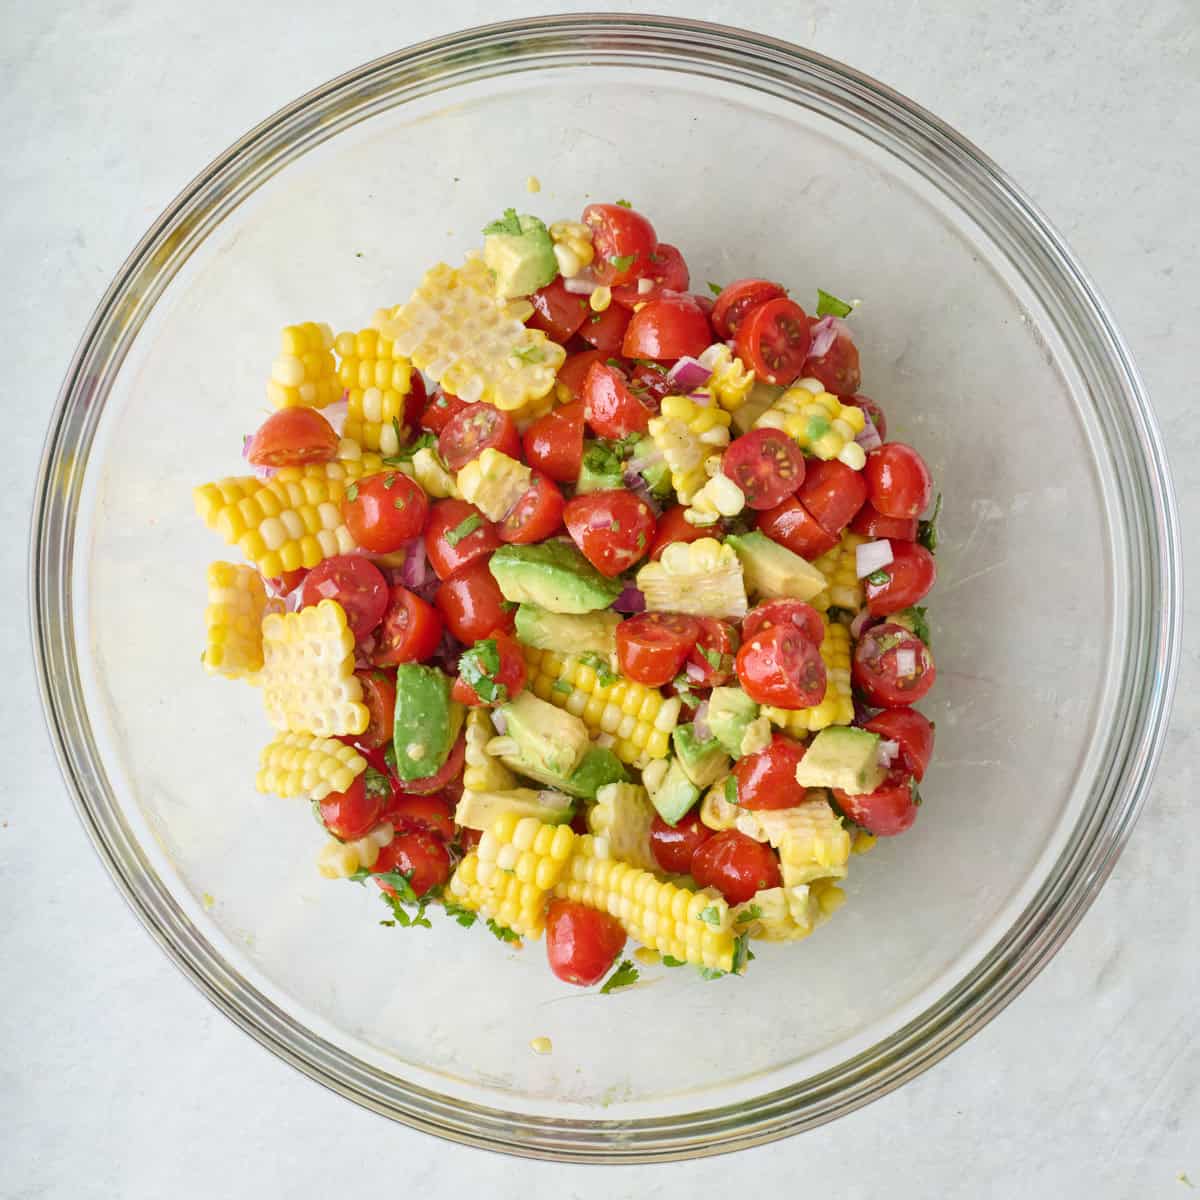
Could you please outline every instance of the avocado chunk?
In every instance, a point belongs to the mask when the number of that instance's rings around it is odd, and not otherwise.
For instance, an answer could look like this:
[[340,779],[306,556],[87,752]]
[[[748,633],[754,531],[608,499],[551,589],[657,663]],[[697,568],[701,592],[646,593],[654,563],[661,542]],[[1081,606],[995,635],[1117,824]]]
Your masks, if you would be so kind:
[[851,795],[873,792],[883,781],[887,772],[878,762],[879,735],[859,728],[830,726],[817,733],[796,769],[796,781],[804,787],[838,788]]
[[402,780],[420,779],[435,774],[445,762],[463,724],[465,711],[462,705],[450,699],[451,679],[437,668],[406,662],[397,668],[393,742],[396,775]]
[[688,779],[678,758],[673,758],[666,774],[658,788],[651,794],[650,799],[658,813],[667,824],[674,826],[687,814],[700,798],[700,789]]
[[759,706],[738,687],[714,687],[710,695],[707,721],[713,736],[733,758],[743,755],[742,745],[744,736],[759,717]]
[[481,831],[489,831],[500,817],[513,813],[522,818],[531,816],[546,824],[566,824],[574,816],[574,802],[555,791],[518,788],[512,790],[489,792],[464,791],[456,807],[454,822],[460,826]]
[[581,495],[597,491],[620,489],[624,487],[624,472],[622,462],[616,453],[603,442],[589,441],[585,445],[580,472],[576,485],[576,494]]
[[754,426],[759,417],[785,392],[785,388],[756,380],[746,400],[733,414],[732,423],[738,434],[748,433]]
[[665,499],[670,494],[672,486],[670,470],[665,460],[658,453],[653,441],[646,435],[634,442],[630,461],[631,465],[640,463],[643,458],[653,455],[657,460],[647,465],[638,467],[638,472],[653,495],[659,499]]
[[515,634],[520,642],[535,649],[546,650],[565,655],[598,654],[607,661],[616,652],[615,631],[621,620],[619,615],[610,611],[599,611],[582,614],[563,614],[551,612],[531,603],[520,604],[515,615]]
[[525,691],[496,710],[505,722],[506,734],[518,747],[519,757],[535,771],[548,774],[558,780],[570,777],[579,765],[591,745],[588,729],[580,718],[539,698],[529,691]]
[[762,598],[794,598],[807,602],[826,589],[828,583],[821,571],[793,552],[756,530],[742,535],[728,535],[725,540],[736,552],[741,563],[747,591],[755,593]]
[[533,603],[553,613],[582,614],[609,607],[623,589],[620,580],[603,577],[572,543],[560,539],[534,544],[501,546],[491,557],[489,567],[505,599],[518,603]]
[[552,240],[545,224],[539,218],[524,214],[518,215],[512,208],[506,210],[503,217],[485,227],[483,258],[486,266],[494,272],[497,294],[505,298],[527,295],[552,282],[559,273]]
[[702,741],[697,738],[692,723],[676,726],[672,736],[674,750],[683,771],[690,781],[703,790],[729,771],[730,764],[729,759],[721,742],[715,736]]
[[[585,754],[579,764],[569,776],[563,777],[534,765],[519,754],[502,753],[499,760],[519,774],[577,798],[594,800],[600,788],[609,784],[627,782],[629,777],[625,767],[612,751],[602,747],[592,747]],[[493,746],[502,741],[515,741],[515,739],[507,738],[494,740]]]

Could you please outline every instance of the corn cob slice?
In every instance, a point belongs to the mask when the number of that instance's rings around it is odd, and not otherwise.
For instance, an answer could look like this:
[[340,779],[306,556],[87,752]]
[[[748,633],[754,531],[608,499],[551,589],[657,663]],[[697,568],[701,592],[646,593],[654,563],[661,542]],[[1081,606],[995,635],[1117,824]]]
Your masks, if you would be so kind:
[[487,752],[486,745],[496,734],[487,710],[480,708],[471,708],[467,713],[465,731],[463,786],[464,794],[507,791],[517,786],[516,777],[500,760]]
[[373,327],[356,332],[344,332],[337,335],[333,345],[340,360],[337,370],[338,379],[345,392],[348,405],[343,434],[371,450],[377,450],[386,455],[396,455],[408,433],[406,426],[406,402],[411,389],[412,366],[407,358],[395,352],[392,341],[383,337]]
[[860,471],[865,464],[865,452],[854,440],[866,425],[862,410],[852,405],[843,405],[836,396],[824,391],[815,394],[801,383],[788,389],[756,421],[755,428],[779,428],[796,440],[803,450],[825,460],[837,459],[853,469]]
[[260,793],[273,793],[285,799],[300,797],[313,801],[320,801],[333,792],[345,792],[366,768],[366,760],[351,747],[335,739],[320,738],[306,732],[289,732],[280,734],[263,749],[255,786]]
[[700,616],[739,618],[745,616],[748,607],[741,563],[733,547],[706,536],[691,543],[675,542],[666,547],[658,562],[647,563],[637,573],[637,586],[645,594],[647,611],[677,612]]
[[345,843],[331,837],[321,849],[317,861],[318,870],[323,877],[333,879],[348,878],[361,869],[369,869],[375,865],[381,849],[393,839],[394,827],[386,821],[361,838]]
[[760,711],[774,724],[794,736],[816,731],[831,725],[850,725],[854,718],[854,708],[851,690],[851,641],[848,629],[837,622],[829,622],[826,618],[825,633],[820,649],[821,656],[826,668],[827,683],[825,694],[819,704],[809,708],[793,710],[764,705]]
[[455,481],[462,498],[473,504],[491,521],[501,521],[525,494],[532,482],[532,473],[530,468],[493,448],[489,448],[460,468]]
[[[655,445],[662,453],[671,472],[672,484],[681,503],[688,504],[714,473],[721,452],[729,443],[729,427],[731,418],[728,412],[712,403],[699,404],[689,396],[670,395],[663,398],[660,416],[650,419],[648,430]],[[716,460],[711,466],[706,466],[711,460]]]
[[839,544],[813,561],[813,565],[827,578],[829,586],[809,603],[823,613],[830,607],[838,607],[856,614],[863,608],[864,596],[862,584],[857,575],[856,548],[868,540],[848,529],[842,533]]
[[361,684],[354,674],[354,637],[348,628],[344,609],[336,601],[327,599],[294,613],[271,613],[262,621],[264,664],[261,676],[264,703],[270,723],[278,730],[312,733],[322,737],[363,733],[370,717],[362,699]]
[[276,408],[301,407],[323,408],[340,397],[342,389],[337,377],[332,349],[334,340],[330,327],[324,323],[307,322],[284,328],[281,335],[281,354],[272,364],[271,375],[266,385],[267,397]]
[[341,503],[352,481],[382,470],[381,456],[366,452],[357,458],[344,458],[325,463],[283,468],[265,481],[252,476],[233,477],[194,488],[193,495],[197,515],[229,543],[237,545],[266,578],[275,578],[292,569],[313,567],[324,558],[357,548],[342,518]]
[[755,372],[747,369],[742,360],[734,355],[724,343],[716,343],[701,354],[698,360],[712,372],[705,386],[720,407],[731,414],[745,404],[754,386]]
[[261,628],[269,603],[262,580],[257,571],[245,565],[214,562],[207,567],[208,603],[206,610],[207,644],[202,660],[210,673],[255,681],[263,663],[262,635]]
[[629,783],[613,783],[598,788],[596,802],[588,813],[588,827],[592,834],[606,838],[613,856],[636,867],[653,872],[660,870],[650,848],[650,830],[655,814],[645,788]]
[[820,914],[820,904],[810,884],[759,890],[751,899],[733,908],[734,927],[746,933],[753,939],[772,941],[795,941],[807,937],[812,931]]
[[594,668],[578,659],[522,646],[529,673],[529,686],[535,695],[581,718],[594,735],[605,734],[614,737],[612,751],[623,761],[637,766],[668,756],[671,735],[677,723],[681,702],[677,696],[666,700],[659,691],[618,676],[613,683],[602,684]]
[[792,808],[775,810],[741,810],[735,828],[756,840],[768,842],[779,851],[784,887],[792,887],[825,877],[844,878],[852,839],[826,800],[814,798]]
[[394,352],[405,356],[450,392],[468,403],[486,401],[505,411],[516,410],[551,391],[566,352],[539,330],[527,329],[522,322],[532,310],[526,301],[507,302],[496,298],[492,279],[482,260],[471,257],[460,269],[439,264],[429,271],[407,302],[377,316],[373,323],[386,338],[392,339]]
[[736,788],[726,788],[734,776],[730,775],[719,780],[709,788],[701,802],[699,813],[701,823],[711,830],[718,832],[735,828],[738,816],[744,811],[736,804],[731,802],[728,797],[731,793],[736,795]]
[[652,873],[613,859],[606,839],[586,835],[576,839],[576,845],[566,873],[554,892],[556,897],[579,902],[609,913],[622,923],[627,932],[646,947],[694,965],[730,971],[733,965],[735,935],[728,905],[718,893],[708,890],[694,892],[654,877]]

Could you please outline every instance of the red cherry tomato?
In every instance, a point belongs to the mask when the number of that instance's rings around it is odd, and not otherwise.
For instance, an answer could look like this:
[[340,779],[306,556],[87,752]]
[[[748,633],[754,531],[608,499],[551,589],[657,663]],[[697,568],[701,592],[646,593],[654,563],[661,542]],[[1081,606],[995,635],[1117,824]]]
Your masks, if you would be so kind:
[[439,795],[415,795],[399,794],[388,802],[381,813],[379,820],[391,823],[397,832],[413,832],[422,831],[433,834],[447,843],[454,838],[454,825],[452,811],[446,799]]
[[385,798],[378,794],[369,794],[365,784],[365,773],[358,775],[347,791],[329,793],[319,804],[322,821],[332,834],[343,841],[352,841],[364,836],[377,824]]
[[488,404],[480,402],[466,406],[450,418],[439,435],[438,452],[450,470],[456,472],[491,447],[519,461],[521,455],[521,440],[510,413],[503,412]]
[[820,613],[807,603],[792,599],[775,599],[759,604],[747,614],[742,623],[742,638],[748,640],[761,630],[776,626],[790,626],[799,630],[808,641],[819,648],[825,637],[825,625]]
[[555,482],[573,484],[578,478],[582,464],[584,431],[584,405],[582,401],[575,401],[555,408],[533,422],[525,432],[523,440],[526,461],[530,467],[541,471]]
[[645,433],[652,414],[630,391],[622,374],[608,365],[597,363],[590,368],[583,386],[584,413],[588,425],[601,437],[619,439],[634,433]]
[[797,498],[817,522],[830,534],[837,536],[857,513],[866,499],[867,488],[861,472],[857,472],[836,460],[824,461],[815,459],[808,462],[805,479],[797,493]]
[[686,669],[690,679],[700,687],[712,687],[724,685],[734,673],[734,659],[739,643],[737,631],[727,622],[714,618],[699,618],[699,632],[698,637],[688,656]]
[[891,442],[873,451],[868,455],[864,473],[871,503],[879,512],[892,517],[911,518],[920,516],[928,506],[932,495],[932,481],[927,465],[919,454],[905,443]]
[[807,316],[802,308],[790,299],[778,298],[766,302],[750,311],[737,330],[735,337],[737,356],[766,383],[787,386],[800,376],[811,342],[811,335]]
[[565,344],[576,332],[589,314],[588,296],[568,292],[562,277],[557,277],[550,284],[534,292],[528,298],[535,311],[526,324],[531,328],[542,330],[553,340]]
[[616,918],[595,908],[571,900],[553,900],[548,909],[545,930],[548,963],[554,975],[562,981],[579,986],[589,986],[603,979],[624,947],[626,940],[625,930]]
[[879,788],[869,794],[849,795],[840,789],[833,789],[834,796],[843,813],[852,821],[876,836],[894,836],[904,832],[915,822],[917,814],[917,800],[912,777],[899,769],[889,773]]
[[651,543],[649,556],[652,561],[657,561],[668,544],[676,542],[690,543],[705,537],[715,537],[720,535],[723,526],[719,523],[714,526],[701,527],[695,526],[686,521],[684,514],[686,510],[683,505],[676,505],[664,512],[658,520],[655,536]]
[[716,299],[712,313],[712,324],[718,336],[723,340],[733,339],[746,316],[753,310],[773,299],[786,297],[787,291],[781,285],[766,280],[753,278],[735,281],[724,288]]
[[458,829],[458,841],[464,852],[468,852],[477,847],[482,837],[482,831],[464,827]]
[[423,410],[420,421],[421,428],[438,435],[454,415],[469,406],[457,397],[438,388]]
[[369,722],[366,730],[355,738],[356,742],[371,749],[381,749],[392,741],[396,695],[395,678],[382,670],[361,670],[354,673],[360,682],[363,699],[369,714]]
[[706,314],[691,296],[664,295],[650,301],[634,314],[624,335],[622,351],[626,357],[659,360],[671,360],[701,354],[714,339]]
[[509,632],[513,629],[514,617],[484,559],[477,559],[440,584],[435,595],[435,603],[445,622],[446,627],[454,637],[467,644],[486,638],[495,630]]
[[838,544],[838,536],[826,530],[795,497],[788,497],[777,507],[757,513],[756,526],[764,534],[793,552],[810,561],[825,553]]
[[[499,631],[474,647],[460,658],[460,672],[453,685],[451,694],[453,699],[472,707],[505,703],[518,695],[525,687],[527,676],[525,661],[519,645],[510,635]],[[492,653],[499,662],[494,670],[486,670],[487,677],[491,684],[482,695],[477,688],[484,685],[481,679],[476,686],[468,682],[462,663],[469,653],[471,666],[477,669],[481,665],[487,669]]]
[[333,599],[344,609],[348,625],[356,640],[364,638],[378,626],[388,605],[388,585],[378,567],[362,556],[339,555],[321,560],[305,577],[301,589],[301,607],[314,606],[324,599]]
[[760,631],[745,641],[737,656],[736,670],[744,691],[756,702],[791,709],[802,709],[818,705],[824,697],[827,680],[825,665],[818,650],[803,632],[789,625],[776,625]]
[[405,662],[419,662],[431,656],[441,640],[442,620],[432,606],[409,590],[399,585],[395,585],[390,589],[389,606],[385,614],[372,661],[378,666],[390,666]]
[[900,765],[918,781],[922,780],[933,752],[934,744],[934,726],[917,710],[910,708],[897,708],[879,713],[863,726],[869,731],[878,733],[883,740],[898,742],[900,750]]
[[630,320],[630,311],[618,305],[610,304],[608,308],[599,313],[590,312],[578,332],[580,337],[607,357],[620,354],[622,346]]
[[617,626],[616,635],[617,654],[622,674],[649,687],[658,687],[671,681],[680,671],[700,633],[700,622],[694,617],[681,614],[649,612],[627,618]]
[[456,781],[460,780],[465,760],[465,738],[460,735],[441,768],[431,776],[403,781],[404,794],[413,795],[425,795],[440,792],[446,789],[453,789]]
[[750,900],[757,891],[782,886],[778,858],[770,847],[732,829],[716,833],[702,843],[693,853],[690,872],[698,886],[716,888],[732,906]]
[[316,410],[305,407],[292,407],[279,410],[269,417],[250,440],[245,452],[246,458],[252,465],[275,468],[328,461],[337,457],[338,437],[329,422]]
[[[448,881],[451,870],[451,861],[445,845],[439,838],[428,832],[416,831],[397,834],[386,846],[381,848],[377,861],[370,869],[373,875],[396,872],[408,877],[413,893],[418,897]],[[386,893],[395,895],[395,888],[376,878],[375,883]]]
[[429,505],[425,491],[413,480],[400,472],[387,471],[357,480],[346,488],[342,506],[343,518],[353,539],[361,547],[378,555],[396,551],[406,542],[419,535],[424,527]]
[[742,490],[749,507],[756,510],[767,510],[775,507],[794,494],[805,478],[806,469],[804,457],[795,441],[780,430],[769,428],[753,430],[733,440],[724,453],[720,470]]
[[593,364],[605,362],[608,355],[599,350],[587,350],[567,356],[556,377],[556,384],[562,384],[571,395],[572,399],[580,401],[583,397],[583,387],[584,381]]
[[855,647],[852,671],[853,682],[863,693],[868,703],[875,707],[894,708],[915,704],[927,694],[936,679],[936,668],[931,654],[924,642],[906,628],[893,623],[883,623],[865,630]]
[[278,596],[285,596],[289,594],[302,584],[308,573],[307,568],[298,568],[290,571],[284,571],[281,576],[269,579],[266,581]]
[[[690,280],[690,273],[681,253],[675,246],[660,242],[650,257],[649,269],[635,282],[620,285],[612,289],[613,300],[630,309],[665,292],[683,292],[687,290]],[[651,285],[643,290],[642,286],[644,282]]]
[[737,786],[738,804],[743,808],[755,810],[768,810],[789,808],[803,803],[806,797],[804,788],[796,782],[795,771],[804,756],[805,747],[777,732],[767,747],[757,753],[744,756],[737,761],[734,770]]
[[501,544],[494,525],[484,517],[475,506],[458,499],[443,499],[432,503],[424,535],[426,554],[437,577],[442,581],[476,559],[490,555]]
[[650,829],[650,848],[655,860],[663,871],[669,874],[690,874],[692,859],[696,850],[713,836],[713,832],[701,822],[698,809],[694,808],[673,827],[656,814]]
[[[890,615],[919,602],[931,589],[936,579],[936,566],[934,556],[924,547],[913,542],[896,541],[892,543],[893,561],[864,580],[867,608],[871,615],[881,617]],[[886,581],[880,581],[880,576],[886,576]]]
[[569,533],[586,558],[604,575],[613,578],[631,567],[645,555],[655,533],[655,518],[648,504],[632,492],[616,489],[599,491],[574,498],[565,506],[564,519]]
[[842,403],[855,406],[863,410],[870,418],[882,440],[887,441],[887,421],[886,416],[879,404],[867,396],[859,394],[842,398]]
[[600,284],[609,286],[625,284],[651,272],[653,264],[650,259],[658,244],[655,230],[647,218],[633,209],[613,204],[589,204],[583,211],[582,220],[592,231],[594,256],[592,267],[593,274]]
[[543,540],[558,530],[562,525],[565,502],[559,488],[541,472],[535,471],[532,477],[532,485],[503,520],[496,528],[499,539],[504,543],[526,544]]
[[861,381],[859,353],[851,335],[842,325],[838,323],[833,341],[820,356],[810,354],[802,368],[802,376],[818,379],[826,390],[840,397],[847,397],[855,393]]
[[918,522],[916,518],[899,518],[886,516],[878,512],[868,501],[863,505],[850,524],[850,530],[862,536],[873,539],[885,538],[903,541],[914,541],[918,532]]

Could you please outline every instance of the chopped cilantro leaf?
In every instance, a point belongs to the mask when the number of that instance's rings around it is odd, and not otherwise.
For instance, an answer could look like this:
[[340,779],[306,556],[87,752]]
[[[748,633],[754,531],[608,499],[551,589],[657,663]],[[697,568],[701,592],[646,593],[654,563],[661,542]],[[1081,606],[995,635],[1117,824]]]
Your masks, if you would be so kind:
[[732,966],[732,973],[741,974],[748,962],[755,958],[749,946],[749,935],[744,933],[735,938]]
[[610,530],[613,532],[620,532],[621,528],[620,520],[615,519],[610,520]]
[[499,924],[492,918],[488,918],[486,924],[490,932],[500,941],[512,944],[520,943],[521,939],[519,935],[509,928]]
[[356,501],[358,497],[358,483],[353,483],[345,489],[345,495],[346,499],[352,502]]
[[[431,923],[425,915],[431,898],[428,894],[418,899],[411,886],[412,872],[404,873],[396,871],[374,873],[361,868],[349,876],[352,881],[362,883],[369,879],[374,879],[394,890],[390,893],[385,891],[380,893],[381,899],[392,910],[393,920],[379,922],[390,927],[399,926],[405,928],[416,926],[431,928]],[[405,906],[416,905],[416,913],[410,913]]]
[[624,207],[622,208],[632,209],[632,204],[628,200],[624,199],[617,199],[615,202],[617,206]]
[[445,540],[451,547],[455,547],[463,540],[482,526],[483,521],[480,515],[472,513],[457,525],[445,533]]
[[637,256],[633,254],[618,256],[609,256],[608,262],[616,271],[620,272],[625,271],[632,267]]
[[566,681],[562,679],[556,679],[552,685],[552,690],[563,694],[570,695],[572,691],[571,685]]
[[819,317],[830,316],[845,318],[853,312],[853,306],[818,288],[817,294],[818,298],[816,312]]
[[866,582],[877,587],[886,586],[890,579],[890,575],[885,569],[881,568],[866,576]]
[[724,798],[726,802],[734,805],[738,805],[738,795],[737,782],[735,776],[730,775],[725,779],[724,790]]
[[698,647],[702,656],[714,671],[719,671],[722,666],[722,655],[714,649],[702,645]]
[[431,433],[425,432],[409,445],[398,450],[396,454],[382,459],[385,466],[398,466],[411,462],[418,451],[428,448],[432,449],[437,447],[437,437]]
[[535,344],[522,347],[515,347],[512,351],[513,356],[526,363],[535,363],[543,361],[544,357],[544,353],[540,346]]
[[608,994],[619,988],[630,986],[638,980],[640,973],[630,960],[626,959],[622,961],[601,987],[600,990],[602,994]]
[[610,357],[605,360],[605,365],[620,370],[624,369],[623,364],[618,358]]
[[396,474],[389,474],[384,481],[384,488],[389,490],[394,486],[397,481],[398,477]]
[[603,313],[599,312],[592,314],[589,318],[590,323],[596,324],[602,319]]
[[698,919],[714,928],[720,926],[720,915],[719,911],[715,905],[710,905],[702,910],[698,915]]
[[522,232],[518,215],[515,209],[510,207],[505,209],[501,218],[491,222],[483,228],[483,235],[498,234],[519,236]]
[[718,968],[711,968],[705,967],[700,969],[699,973],[702,979],[709,980],[713,980],[723,978],[728,972]]
[[663,965],[669,968],[680,967],[686,965],[685,961],[676,958],[670,955],[664,954],[661,959]]
[[719,296],[724,289],[721,285],[711,281],[708,281],[707,285],[711,293],[715,296]]
[[370,798],[382,797],[387,799],[392,793],[392,786],[389,777],[385,774],[368,765],[364,774],[364,783],[366,796]]
[[477,922],[477,914],[452,900],[448,899],[443,902],[446,915],[452,918],[462,927],[469,928]]
[[644,531],[638,533],[636,541],[637,547],[640,550],[644,549],[646,545],[646,536]]
[[735,923],[740,924],[745,924],[758,919],[762,918],[762,910],[760,905],[752,903],[740,910],[735,918]]
[[919,522],[917,541],[932,553],[936,552],[938,541],[938,535],[937,522],[942,508],[942,494],[938,493],[936,498],[933,512],[929,518]]
[[398,510],[402,510],[406,507],[408,502],[405,497],[396,497],[393,502],[394,507]]
[[607,687],[617,682],[619,677],[612,671],[608,661],[596,652],[590,651],[578,657],[581,663],[590,667],[595,671],[598,681],[602,687]]
[[928,646],[932,646],[931,632],[927,617],[927,608],[923,606],[912,606],[903,610],[890,619],[910,629],[912,633]]
[[497,680],[502,660],[494,637],[476,643],[459,657],[459,675],[463,682],[472,688],[480,699],[486,703],[504,703],[508,695],[508,688]]

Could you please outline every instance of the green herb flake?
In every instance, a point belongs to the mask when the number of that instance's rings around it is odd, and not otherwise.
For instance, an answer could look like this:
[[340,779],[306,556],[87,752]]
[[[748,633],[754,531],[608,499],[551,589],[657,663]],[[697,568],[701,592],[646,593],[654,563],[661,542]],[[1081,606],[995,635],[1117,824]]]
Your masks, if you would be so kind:
[[612,671],[608,661],[596,652],[590,651],[578,657],[581,663],[592,668],[596,674],[601,687],[607,687],[617,682],[619,677]]
[[514,347],[512,351],[512,356],[528,364],[541,362],[544,358],[544,353],[541,347],[535,344],[522,347]]
[[610,357],[605,360],[605,365],[618,370],[623,370],[624,368],[623,364],[618,358]]
[[424,432],[410,445],[400,448],[395,455],[383,458],[383,464],[392,467],[397,467],[410,463],[419,451],[425,449],[435,449],[437,444],[436,436],[428,432]]
[[709,665],[714,671],[720,671],[722,666],[722,655],[714,649],[700,645],[698,648],[702,656]]
[[854,306],[843,301],[818,287],[817,293],[818,297],[816,311],[817,317],[830,316],[841,318],[848,317],[853,311]]
[[353,483],[345,489],[345,498],[352,502],[357,501],[359,488],[357,483]]
[[390,490],[394,486],[397,481],[398,477],[396,474],[390,474],[385,478],[383,486],[386,490]]
[[590,323],[595,324],[599,322],[603,318],[603,313],[598,312],[591,315],[589,319]]
[[761,906],[755,903],[752,903],[739,910],[735,918],[735,923],[740,924],[747,924],[763,917]]
[[699,970],[700,977],[705,980],[716,980],[724,977],[729,973],[721,969],[704,967]]
[[643,531],[638,533],[636,541],[637,548],[640,550],[644,549],[646,545],[646,535]]
[[[380,897],[392,912],[392,919],[379,922],[388,927],[399,926],[405,928],[416,926],[432,928],[426,914],[432,895],[427,895],[418,899],[411,886],[412,872],[404,873],[396,871],[374,873],[361,868],[349,876],[350,880],[361,884],[373,879],[393,889],[393,893],[381,892]],[[410,913],[407,906],[415,906],[415,913]]]
[[918,523],[918,530],[917,541],[932,553],[936,553],[939,539],[937,524],[942,506],[942,494],[938,493],[936,498],[933,512],[929,518]]
[[515,209],[510,207],[505,209],[502,217],[491,222],[483,228],[484,235],[496,234],[518,236],[522,233],[519,217]]
[[613,519],[610,523],[610,530],[613,532],[621,532],[621,525],[619,520]]
[[626,959],[622,961],[601,987],[599,991],[603,994],[608,994],[618,989],[632,985],[639,979],[640,973],[630,960]]
[[500,941],[511,944],[519,944],[521,940],[520,936],[511,929],[505,926],[499,924],[492,918],[488,918],[486,924],[489,931]]
[[742,974],[750,961],[755,957],[749,946],[749,935],[744,933],[735,938],[731,972],[735,974]]
[[392,786],[389,777],[368,764],[364,774],[364,786],[367,797],[372,798],[382,797],[386,799],[392,795]]
[[719,296],[724,289],[721,285],[711,281],[708,281],[707,285],[711,293],[715,296]]
[[629,270],[633,265],[637,256],[633,254],[618,256],[614,255],[609,257],[608,262],[616,271],[621,272]]
[[502,659],[494,637],[476,643],[459,657],[459,677],[474,690],[479,699],[487,703],[504,703],[508,695],[507,687],[497,681]]
[[446,915],[454,920],[462,927],[469,928],[475,924],[478,918],[476,913],[462,906],[450,899],[445,899],[443,903]]
[[686,965],[685,961],[676,958],[670,955],[664,954],[661,958],[662,965],[670,968],[681,967]]
[[720,913],[715,905],[710,905],[699,912],[697,919],[707,924],[714,928],[719,927],[721,922]]
[[396,497],[393,502],[394,508],[398,510],[402,510],[407,506],[408,500],[404,497]]
[[552,685],[552,690],[566,695],[570,695],[573,689],[569,683],[562,679],[556,679]]
[[866,576],[866,582],[873,586],[879,587],[886,586],[890,580],[890,575],[886,569],[881,568]]
[[628,200],[624,199],[617,199],[615,202],[616,205],[627,209],[632,209],[632,204]]
[[444,535],[446,541],[451,547],[455,547],[463,540],[482,526],[483,520],[479,514],[472,513],[452,529],[448,530]]
[[737,782],[735,776],[730,775],[726,777],[724,788],[724,798],[727,803],[734,805],[738,805],[738,795]]

